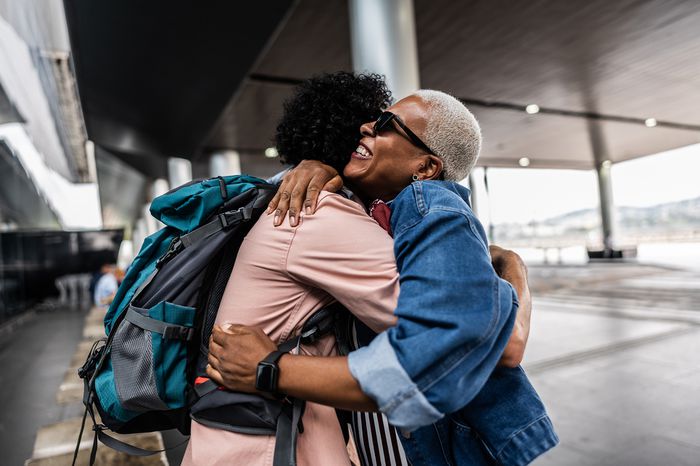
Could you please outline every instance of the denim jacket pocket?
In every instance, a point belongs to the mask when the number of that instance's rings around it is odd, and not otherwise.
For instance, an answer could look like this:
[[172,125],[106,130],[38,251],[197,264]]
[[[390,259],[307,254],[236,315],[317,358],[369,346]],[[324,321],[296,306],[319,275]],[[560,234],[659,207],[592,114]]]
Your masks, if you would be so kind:
[[447,424],[449,439],[445,443],[450,446],[452,461],[452,465],[457,466],[467,465],[482,466],[493,465],[497,464],[492,455],[479,437],[477,432],[470,427],[449,416]]

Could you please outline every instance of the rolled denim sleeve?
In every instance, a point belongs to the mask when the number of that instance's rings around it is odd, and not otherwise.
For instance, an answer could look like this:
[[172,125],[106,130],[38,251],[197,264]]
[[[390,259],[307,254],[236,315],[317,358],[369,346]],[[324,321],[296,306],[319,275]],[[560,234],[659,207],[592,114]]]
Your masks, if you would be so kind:
[[348,362],[351,373],[358,382],[363,392],[375,400],[379,409],[385,414],[393,425],[411,429],[416,427],[430,424],[440,419],[444,415],[431,405],[406,372],[399,362],[385,332],[379,335],[367,346],[350,353]]
[[492,266],[483,229],[464,202],[454,194],[438,187],[414,183],[407,195],[405,190],[392,204],[392,226],[395,232],[394,249],[399,272],[401,289],[395,314],[398,318],[397,325],[389,329],[367,348],[350,357],[351,370],[365,392],[372,397],[394,425],[410,431],[434,421],[443,415],[457,411],[477,395],[496,366],[509,339],[518,306],[516,294],[511,286],[497,276]]

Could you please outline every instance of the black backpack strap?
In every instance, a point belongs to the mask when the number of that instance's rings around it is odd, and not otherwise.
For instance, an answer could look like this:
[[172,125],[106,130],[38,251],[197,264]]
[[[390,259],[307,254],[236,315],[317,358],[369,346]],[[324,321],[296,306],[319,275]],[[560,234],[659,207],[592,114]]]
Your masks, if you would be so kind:
[[180,447],[190,440],[186,439],[182,442],[169,448],[165,448],[160,450],[147,450],[127,443],[110,436],[103,431],[107,429],[107,427],[97,422],[93,409],[92,400],[88,400],[83,417],[79,436],[76,447],[74,452],[72,465],[75,466],[80,447],[85,425],[87,415],[89,414],[92,420],[94,433],[93,442],[90,455],[89,465],[93,466],[95,462],[98,445],[98,441],[114,450],[133,456],[144,457],[150,456]]
[[[299,433],[303,432],[302,417],[307,403],[303,400],[292,398],[288,398],[289,403],[277,419],[275,448],[273,458],[273,466],[296,466],[296,447]],[[336,320],[342,309],[341,305],[334,303],[316,312],[304,325],[299,335],[278,345],[278,351],[289,352],[303,344],[310,344],[333,331],[336,325]],[[194,386],[197,397],[201,398],[217,390],[219,386],[210,379]]]
[[180,236],[180,241],[184,247],[188,247],[195,243],[202,240],[223,229],[228,228],[241,222],[250,220],[253,215],[253,207],[243,207],[238,209],[221,213],[212,220],[187,234]]
[[188,442],[189,438],[171,447],[158,450],[148,450],[128,444],[106,434],[103,431],[106,427],[98,425],[96,431],[97,437],[100,442],[113,449],[127,454],[133,456],[145,457],[164,452],[181,446]]
[[136,299],[141,293],[151,282],[155,277],[158,271],[158,268],[155,268],[138,287],[133,296],[132,301],[135,301]]
[[75,466],[81,443],[85,425],[88,412],[88,410],[87,405],[85,411],[86,412],[84,412],[79,433],[79,435],[74,453],[72,462],[72,466]]
[[83,416],[80,431],[73,457],[72,466],[75,466],[79,452],[87,416],[89,413],[93,424],[94,437],[90,455],[89,464],[91,466],[94,464],[96,457],[98,437],[98,431],[100,428],[97,422],[93,409],[92,387],[89,377],[84,377],[84,389],[83,402],[85,406],[85,410]]
[[[83,404],[85,405],[85,409],[82,420],[79,435],[73,457],[72,465],[75,466],[81,443],[88,414],[90,414],[94,426],[96,422],[94,414],[92,410],[92,383],[94,374],[105,351],[106,345],[99,350],[100,343],[105,340],[101,339],[93,343],[85,362],[78,370],[78,375],[84,382]],[[97,437],[93,441],[93,451],[90,458],[92,458],[96,451],[96,445]]]
[[348,311],[338,314],[334,322],[334,326],[333,330],[336,340],[336,345],[338,350],[338,354],[342,356],[347,356],[352,350],[356,349],[353,340],[353,329],[354,325],[353,323],[356,318]]
[[301,421],[305,408],[305,400],[292,399],[291,412],[291,416],[284,413],[278,417],[275,448],[273,459],[273,466],[296,466],[296,449],[298,433],[303,433],[303,425]]
[[298,337],[293,338],[282,343],[278,346],[278,351],[285,352],[289,352],[296,348],[301,344],[301,340],[302,340],[301,336],[296,336]]
[[[303,400],[292,398],[292,416],[283,414],[279,416],[277,426],[273,466],[296,466],[296,450],[298,434],[303,432],[302,417],[307,403]],[[300,335],[279,345],[278,350],[288,352],[302,344],[310,344],[331,332],[334,328],[340,310],[344,309],[341,304],[335,303],[321,309],[308,319],[301,331]]]

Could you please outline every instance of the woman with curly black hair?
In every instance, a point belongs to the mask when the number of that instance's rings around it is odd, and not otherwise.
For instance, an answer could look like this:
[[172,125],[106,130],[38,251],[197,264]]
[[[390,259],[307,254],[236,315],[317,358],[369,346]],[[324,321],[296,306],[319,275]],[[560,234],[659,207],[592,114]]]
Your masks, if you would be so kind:
[[[293,166],[303,165],[314,160],[324,162],[317,170],[342,173],[360,139],[359,127],[362,123],[376,119],[392,102],[392,96],[382,75],[366,73],[359,74],[341,71],[314,76],[299,85],[294,95],[284,103],[284,114],[277,127],[275,139],[281,162]],[[291,225],[296,227],[302,205],[298,196],[290,205],[289,195],[295,188],[283,179],[284,171],[267,181],[281,185],[274,199],[275,204],[279,203],[289,215]],[[321,190],[309,189],[305,198],[304,207],[307,213],[314,211]],[[340,176],[334,176],[323,188],[336,193],[344,186]],[[281,215],[275,214],[274,225],[278,226],[282,220]]]
[[[319,202],[320,215],[314,215],[300,227],[296,222],[272,229],[273,217],[264,215],[252,228],[239,252],[217,314],[217,323],[235,322],[259,326],[281,342],[298,331],[305,321],[319,309],[336,299],[344,303],[376,332],[394,323],[393,307],[378,301],[377,297],[392,301],[396,299],[398,278],[392,252],[392,241],[358,203],[338,194],[322,193]],[[284,114],[277,128],[277,147],[283,163],[297,166],[305,160],[317,160],[342,170],[348,162],[361,137],[359,129],[363,122],[377,118],[391,102],[391,94],[380,75],[337,72],[317,76],[301,84],[292,98],[284,105]],[[276,443],[274,436],[240,434],[192,422],[191,438],[182,465],[244,464],[251,466],[272,466]],[[334,408],[307,402],[303,419],[304,433],[298,437],[297,460],[298,465],[350,466],[350,461],[344,437]],[[386,426],[390,434],[358,444],[360,454],[371,448],[378,464],[382,464],[380,456],[395,456],[395,461],[387,464],[403,466],[408,464],[395,430]],[[302,345],[300,350],[304,355],[327,356],[335,353],[334,339],[329,336],[311,345]],[[367,246],[360,245],[359,237],[369,242]],[[372,413],[373,420],[380,420],[379,414]],[[358,423],[348,418],[355,428]],[[322,258],[317,252],[330,255]]]
[[391,94],[383,78],[377,74],[358,74],[343,71],[319,75],[305,81],[300,85],[292,98],[285,102],[283,116],[277,127],[276,138],[276,146],[282,162],[291,165],[296,165],[304,160],[321,160],[341,173],[350,159],[350,155],[357,146],[360,136],[359,128],[364,122],[376,120],[382,111],[392,103]]

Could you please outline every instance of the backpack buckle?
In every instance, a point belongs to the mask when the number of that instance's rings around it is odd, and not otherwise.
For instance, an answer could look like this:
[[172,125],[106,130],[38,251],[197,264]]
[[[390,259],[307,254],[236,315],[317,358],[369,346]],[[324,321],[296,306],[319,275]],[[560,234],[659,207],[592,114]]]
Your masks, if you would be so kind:
[[305,344],[312,344],[317,340],[320,335],[320,330],[319,326],[314,326],[309,329],[302,332],[300,336],[301,341]]
[[181,326],[167,326],[163,333],[163,338],[168,339],[173,339],[186,341],[190,341],[192,339],[195,329]]
[[92,430],[96,432],[100,432],[103,431],[108,430],[108,427],[106,425],[102,424],[94,424]]
[[226,216],[226,213],[222,213],[218,215],[222,228],[227,229],[230,224]]
[[329,306],[320,310],[315,314],[311,316],[302,329],[300,336],[301,341],[305,344],[311,344],[317,341],[322,337],[329,333],[334,327],[336,320],[336,311],[334,307]]
[[170,260],[181,251],[185,247],[179,237],[175,237],[172,241],[167,251],[162,257],[157,260],[156,264],[156,268],[160,269],[162,266]]
[[239,222],[244,222],[250,220],[252,217],[252,213],[251,209],[245,208],[241,208],[237,210],[232,212],[226,212],[218,214],[218,217],[223,228],[225,229]]

